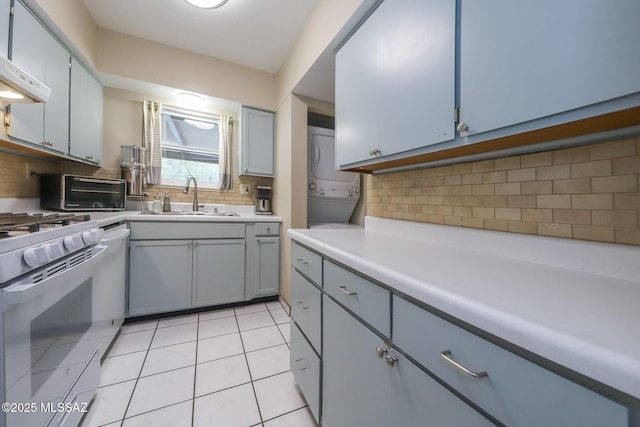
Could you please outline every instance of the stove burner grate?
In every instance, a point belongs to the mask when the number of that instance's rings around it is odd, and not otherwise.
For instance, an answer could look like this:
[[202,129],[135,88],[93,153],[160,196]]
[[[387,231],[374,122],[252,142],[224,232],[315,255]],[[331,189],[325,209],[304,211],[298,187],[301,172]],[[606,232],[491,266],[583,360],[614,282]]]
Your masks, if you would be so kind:
[[0,213],[0,238],[5,237],[12,237],[11,233],[16,232],[20,234],[38,232],[42,228],[50,228],[70,225],[73,222],[81,222],[90,220],[89,214],[45,214],[39,213],[35,214],[21,213]]

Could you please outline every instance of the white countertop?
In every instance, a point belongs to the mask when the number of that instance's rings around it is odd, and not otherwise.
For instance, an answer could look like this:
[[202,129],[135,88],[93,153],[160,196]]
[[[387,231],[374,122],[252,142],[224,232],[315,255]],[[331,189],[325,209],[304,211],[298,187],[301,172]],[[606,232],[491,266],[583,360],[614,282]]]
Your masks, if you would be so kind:
[[[118,211],[114,212],[92,211],[85,211],[81,212],[71,211],[67,212],[42,210],[39,206],[39,199],[7,199],[0,199],[0,212],[18,212],[58,214],[89,214],[91,220],[96,220],[99,226],[104,226],[124,221],[153,221],[176,222],[282,222],[282,218],[274,215],[259,215],[255,214],[253,205],[233,205],[205,204],[201,210],[212,212],[215,208],[220,212],[235,212],[239,216],[180,215],[142,213],[137,210]],[[170,203],[173,211],[191,211],[192,203],[177,203]]]
[[367,217],[364,229],[328,230],[288,230],[291,238],[405,294],[529,351],[640,399],[640,247],[609,244],[459,228]]

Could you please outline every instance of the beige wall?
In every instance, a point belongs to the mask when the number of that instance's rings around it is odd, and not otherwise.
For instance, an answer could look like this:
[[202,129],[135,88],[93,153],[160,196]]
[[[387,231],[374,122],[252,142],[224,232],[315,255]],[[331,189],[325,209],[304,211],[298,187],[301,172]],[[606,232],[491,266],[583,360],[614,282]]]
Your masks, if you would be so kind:
[[272,111],[277,108],[276,92],[277,82],[276,75],[264,72],[158,43],[152,42],[111,31],[100,29],[99,34],[97,67],[100,72],[194,92]]
[[577,239],[640,245],[640,138],[635,138],[553,151],[383,175],[368,176],[368,214],[374,216],[467,227]]

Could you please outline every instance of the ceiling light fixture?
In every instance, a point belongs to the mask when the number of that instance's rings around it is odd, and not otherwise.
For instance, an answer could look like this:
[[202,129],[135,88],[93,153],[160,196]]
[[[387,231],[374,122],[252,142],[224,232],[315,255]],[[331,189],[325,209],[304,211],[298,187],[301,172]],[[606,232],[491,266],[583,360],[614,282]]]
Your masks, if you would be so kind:
[[218,8],[222,6],[228,2],[228,0],[184,0],[188,3],[198,8],[207,9],[214,9]]

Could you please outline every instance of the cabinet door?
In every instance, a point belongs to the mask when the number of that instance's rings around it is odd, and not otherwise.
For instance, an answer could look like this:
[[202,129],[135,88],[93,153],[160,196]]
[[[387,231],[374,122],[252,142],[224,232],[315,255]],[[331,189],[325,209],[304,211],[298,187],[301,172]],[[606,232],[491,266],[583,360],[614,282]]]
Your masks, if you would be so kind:
[[45,77],[45,84],[50,87],[52,91],[49,99],[45,105],[44,124],[44,139],[46,146],[64,154],[68,153],[69,135],[69,99],[70,83],[69,78],[70,68],[70,55],[66,48],[57,41],[54,37],[47,33],[46,43],[47,49]]
[[274,177],[274,113],[245,107],[242,107],[242,116],[240,146],[240,162],[239,173],[242,175],[249,175],[270,177]]
[[103,95],[102,85],[77,61],[72,57],[71,77],[70,134],[69,154],[73,156],[93,163],[100,164],[102,155],[102,131],[103,117],[102,113]]
[[240,301],[244,300],[245,243],[244,239],[213,239],[211,240],[198,240],[195,245],[193,271],[193,306],[213,305]]
[[637,42],[640,38],[640,27],[637,22],[640,11],[640,2],[633,0],[606,2],[595,0],[568,0],[564,1],[544,0],[534,2],[472,1],[463,0],[461,8],[460,99],[461,119],[469,128],[469,135],[512,125],[590,105],[640,91],[640,56],[637,50]]
[[376,347],[384,345],[383,341],[325,295],[323,310],[323,387],[322,426],[327,427],[350,426],[391,426],[420,427],[425,425],[442,426],[491,426],[490,422],[394,350],[389,350],[389,355],[395,357],[396,361],[390,367],[385,358],[377,358]]
[[378,156],[385,156],[454,139],[455,63],[455,2],[447,0],[385,0],[336,54],[336,161],[338,166],[364,161],[375,161]]
[[261,296],[278,295],[280,286],[280,276],[279,272],[280,262],[280,237],[258,237],[256,240],[256,269],[255,274],[257,287],[255,297]]
[[191,308],[192,254],[192,246],[186,240],[177,240],[175,241],[134,241],[130,242],[129,307],[128,312],[129,316],[142,315]]
[[[11,59],[14,63],[35,78],[45,84],[46,62],[48,39],[51,35],[47,31],[27,9],[20,2],[16,1],[14,7],[12,40]],[[27,142],[39,145],[44,145],[44,114],[45,104],[11,104],[8,111],[11,115],[11,124],[8,130],[8,136]],[[50,99],[56,95],[52,92]]]
[[0,56],[7,58],[9,57],[8,52],[9,54],[8,46],[9,48],[9,36],[10,6],[11,0],[0,0]]

